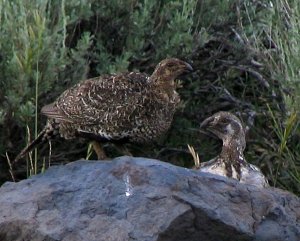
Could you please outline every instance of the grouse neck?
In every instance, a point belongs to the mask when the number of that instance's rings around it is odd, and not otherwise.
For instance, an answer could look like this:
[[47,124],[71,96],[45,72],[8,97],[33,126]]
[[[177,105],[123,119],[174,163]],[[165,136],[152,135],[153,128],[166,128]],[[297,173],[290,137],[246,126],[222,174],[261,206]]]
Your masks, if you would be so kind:
[[160,71],[155,71],[150,77],[151,82],[153,82],[153,84],[160,85],[169,84],[173,85],[173,84],[175,81],[175,77],[169,73],[167,73]]
[[223,141],[222,152],[221,150],[220,158],[221,158],[226,162],[233,164],[235,163],[239,165],[241,164],[245,164],[246,162],[243,152],[244,150],[244,146],[242,146],[240,141],[232,139],[227,140]]
[[156,73],[155,71],[152,76],[150,78],[150,82],[156,90],[155,92],[160,96],[160,98],[164,99],[168,101],[173,101],[174,97],[175,97],[179,94],[176,93],[176,85],[173,77],[169,75],[158,75],[157,71]]

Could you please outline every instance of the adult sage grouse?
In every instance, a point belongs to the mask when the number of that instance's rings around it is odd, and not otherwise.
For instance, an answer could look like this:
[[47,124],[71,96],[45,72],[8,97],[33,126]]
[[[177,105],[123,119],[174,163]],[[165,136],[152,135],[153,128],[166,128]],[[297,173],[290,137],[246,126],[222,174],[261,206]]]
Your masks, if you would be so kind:
[[[106,75],[82,81],[71,88],[63,92],[54,103],[47,105],[42,108],[41,113],[48,117],[47,123],[36,139],[25,148],[21,152],[15,159],[13,163],[16,162],[39,144],[59,136],[66,139],[83,138],[96,141],[101,143],[106,141],[119,143],[123,142],[144,143],[150,142],[156,139],[170,127],[176,107],[181,99],[176,91],[175,79],[180,75],[186,72],[192,71],[192,67],[187,63],[175,58],[170,58],[161,61],[156,67],[152,75],[149,76],[143,73],[134,72]],[[95,149],[99,159],[106,158],[103,151],[100,146]]]
[[267,180],[258,167],[248,163],[245,159],[243,152],[246,146],[245,135],[244,129],[239,119],[234,115],[228,112],[219,112],[204,120],[201,124],[201,127],[209,131],[214,134],[223,141],[222,151],[219,156],[207,162],[202,163],[200,166],[200,171],[207,172],[236,179],[243,183],[251,184],[260,187],[268,187],[269,185]]

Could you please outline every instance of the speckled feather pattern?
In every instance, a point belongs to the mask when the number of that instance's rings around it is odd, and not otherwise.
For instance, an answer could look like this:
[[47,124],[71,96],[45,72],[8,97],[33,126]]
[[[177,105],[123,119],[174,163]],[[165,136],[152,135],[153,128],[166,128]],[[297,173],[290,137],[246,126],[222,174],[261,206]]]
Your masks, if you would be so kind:
[[108,140],[114,140],[127,139],[133,142],[143,143],[156,139],[170,127],[176,107],[180,100],[179,96],[172,85],[167,86],[167,92],[148,75],[141,73],[131,72],[129,73],[108,75],[96,78],[86,80],[65,91],[54,103],[46,106],[42,109],[42,113],[50,118],[48,126],[58,127],[60,136],[66,139],[71,139],[86,134],[92,134],[103,137]]
[[[226,162],[222,157],[219,156],[209,161],[204,163],[203,162],[199,169],[203,172],[208,172],[214,174],[232,178],[236,179],[242,183],[244,183],[254,185],[258,187],[267,187],[269,186],[268,182],[266,178],[262,173],[260,169],[254,165],[246,162],[246,161],[242,164],[240,166],[238,170],[231,164]],[[230,169],[229,173],[228,169]]]
[[187,71],[192,71],[192,67],[187,63],[175,58],[170,58],[161,61],[156,67],[151,76],[137,72],[129,72],[117,74],[104,75],[83,81],[65,91],[51,104],[47,105],[42,108],[41,113],[47,116],[48,120],[44,129],[39,133],[38,137],[22,150],[12,163],[15,163],[27,153],[38,145],[59,136],[66,139],[81,138],[98,141],[143,143],[155,141],[161,135],[168,130],[172,122],[173,116],[180,99],[176,89],[175,79],[181,74]]
[[223,141],[222,151],[219,155],[211,160],[200,165],[200,171],[207,172],[227,177],[236,179],[243,183],[254,185],[258,187],[268,187],[269,185],[267,180],[259,168],[254,165],[248,163],[245,158],[243,152],[246,146],[244,129],[240,121],[237,117],[232,114],[228,112],[219,112],[203,121],[202,125],[217,136]]
[[67,90],[58,98],[56,102],[43,108],[42,112],[49,117],[53,117],[58,123],[60,136],[66,139],[70,139],[74,138],[82,132],[95,134],[111,140],[127,138],[134,138],[134,142],[146,142],[157,137],[168,129],[171,123],[176,106],[179,101],[179,97],[174,89],[174,94],[169,100],[165,100],[157,90],[153,89],[149,77],[144,74],[131,72],[123,75],[114,75],[87,80],[78,84],[72,88]]

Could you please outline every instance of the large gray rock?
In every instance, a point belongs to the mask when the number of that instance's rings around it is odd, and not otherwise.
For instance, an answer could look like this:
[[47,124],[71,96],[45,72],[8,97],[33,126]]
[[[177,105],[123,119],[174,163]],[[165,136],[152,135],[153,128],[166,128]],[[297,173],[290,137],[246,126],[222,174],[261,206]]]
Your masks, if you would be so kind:
[[76,241],[123,241],[127,240],[150,241],[180,241],[207,240],[220,241],[224,240],[295,241],[300,241],[300,200],[295,195],[276,189],[261,189],[209,174],[201,173],[154,160],[141,158],[121,157],[109,162],[93,161],[77,161],[64,166],[52,167],[45,173],[17,183],[5,183],[0,190],[0,241],[48,241],[53,240]]

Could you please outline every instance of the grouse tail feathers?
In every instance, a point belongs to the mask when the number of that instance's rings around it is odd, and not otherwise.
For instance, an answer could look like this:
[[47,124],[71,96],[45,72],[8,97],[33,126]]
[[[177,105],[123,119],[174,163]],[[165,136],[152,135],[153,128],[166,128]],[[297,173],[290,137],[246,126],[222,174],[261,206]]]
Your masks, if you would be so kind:
[[37,138],[36,138],[23,149],[16,157],[12,163],[12,167],[13,166],[22,158],[28,153],[38,146],[40,144],[44,143],[48,140],[47,135],[47,126],[38,134]]

